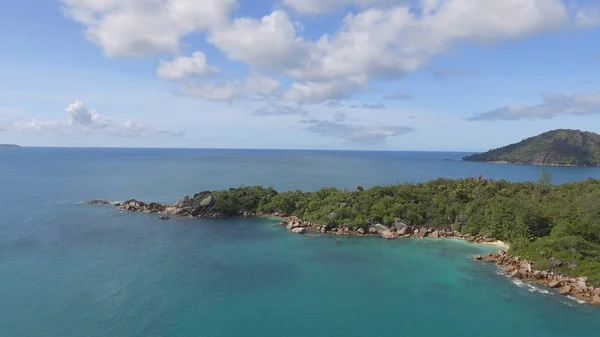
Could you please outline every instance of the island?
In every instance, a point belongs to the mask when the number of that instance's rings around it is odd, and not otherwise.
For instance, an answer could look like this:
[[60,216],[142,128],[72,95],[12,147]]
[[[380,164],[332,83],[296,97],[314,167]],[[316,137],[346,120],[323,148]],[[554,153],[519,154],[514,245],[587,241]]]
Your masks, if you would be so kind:
[[484,153],[475,154],[462,158],[466,161],[538,165],[569,166],[600,166],[600,135],[592,132],[588,132],[577,130],[561,129],[557,129],[529,138],[517,143],[488,151]]
[[0,148],[18,148],[21,146],[14,144],[0,144]]
[[133,199],[122,202],[91,200],[83,204],[112,205],[123,211],[155,213],[164,221],[174,217],[207,218],[267,216],[278,217],[289,231],[297,234],[324,235],[380,236],[386,239],[417,238],[456,238],[478,243],[493,243],[499,240],[510,244],[508,251],[504,249],[485,256],[473,256],[474,260],[499,264],[509,276],[533,281],[558,289],[561,294],[569,295],[596,305],[600,305],[600,214],[597,207],[600,201],[600,180],[590,179],[580,182],[552,185],[542,180],[538,182],[519,182],[497,181],[479,177],[460,179],[439,179],[423,183],[407,183],[389,186],[377,186],[367,189],[359,186],[354,190],[341,190],[334,188],[325,188],[312,192],[297,191],[279,192],[272,188],[257,186],[245,186],[218,191],[204,191],[177,201],[173,204],[147,203]]

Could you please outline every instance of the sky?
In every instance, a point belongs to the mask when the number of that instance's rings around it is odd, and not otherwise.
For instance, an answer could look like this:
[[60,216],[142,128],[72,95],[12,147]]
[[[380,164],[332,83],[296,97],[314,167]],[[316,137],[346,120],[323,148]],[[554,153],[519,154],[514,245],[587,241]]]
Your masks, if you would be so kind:
[[0,5],[0,142],[36,146],[236,148],[464,151],[483,151],[518,141],[552,129],[569,128],[600,133],[600,2],[596,0],[41,0],[1,0]]

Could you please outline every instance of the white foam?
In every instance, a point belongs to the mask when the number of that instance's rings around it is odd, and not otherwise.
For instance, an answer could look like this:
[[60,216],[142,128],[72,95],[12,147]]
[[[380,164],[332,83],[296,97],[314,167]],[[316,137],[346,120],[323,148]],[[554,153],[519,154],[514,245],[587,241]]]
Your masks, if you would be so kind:
[[588,303],[584,301],[577,298],[573,296],[565,296],[568,298],[580,304],[585,304]]

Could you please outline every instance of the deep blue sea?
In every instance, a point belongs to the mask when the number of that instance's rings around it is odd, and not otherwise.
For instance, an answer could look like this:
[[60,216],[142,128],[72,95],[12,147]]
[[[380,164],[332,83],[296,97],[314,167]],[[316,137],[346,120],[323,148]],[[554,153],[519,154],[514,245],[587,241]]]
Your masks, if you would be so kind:
[[[112,208],[75,204],[88,199],[122,200],[133,197],[148,201],[170,202],[197,191],[260,184],[283,190],[301,189],[310,190],[331,186],[342,188],[422,181],[444,177],[455,178],[473,176],[518,181],[538,179],[541,167],[444,161],[444,158],[460,159],[465,153],[151,149],[94,149],[23,148],[0,150],[0,337],[39,337],[260,336],[286,337],[309,336],[506,337],[597,337],[600,333],[600,310],[554,294],[550,290],[513,282],[497,273],[496,267],[469,260],[470,255],[490,251],[491,247],[450,240],[405,240],[387,241],[374,238],[335,238],[325,235],[316,237],[291,235],[273,219],[237,219],[219,220],[175,219],[160,221],[156,215],[121,213]],[[555,184],[600,176],[600,168],[548,167]]]

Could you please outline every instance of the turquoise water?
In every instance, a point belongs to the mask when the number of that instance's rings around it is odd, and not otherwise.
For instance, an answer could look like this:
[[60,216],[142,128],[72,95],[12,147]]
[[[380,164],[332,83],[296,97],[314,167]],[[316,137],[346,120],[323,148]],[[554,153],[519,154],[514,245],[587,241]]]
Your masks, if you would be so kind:
[[[291,235],[270,219],[199,220],[187,219],[158,220],[155,215],[120,213],[111,208],[73,204],[78,201],[96,198],[119,200],[134,197],[146,200],[169,201],[200,190],[257,184],[270,185],[280,189],[369,186],[390,183],[477,175],[514,180],[535,180],[539,174],[538,167],[450,162],[441,159],[462,154],[434,153],[308,152],[265,151],[98,149],[14,149],[0,152],[0,316],[0,336],[384,336],[529,336],[560,337],[597,336],[600,329],[600,309],[575,302],[539,288],[515,285],[497,272],[496,267],[471,261],[469,255],[488,252],[489,247],[448,240],[409,240],[387,241],[374,238],[341,238]],[[550,168],[555,183],[600,176],[600,169]]]

